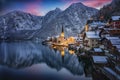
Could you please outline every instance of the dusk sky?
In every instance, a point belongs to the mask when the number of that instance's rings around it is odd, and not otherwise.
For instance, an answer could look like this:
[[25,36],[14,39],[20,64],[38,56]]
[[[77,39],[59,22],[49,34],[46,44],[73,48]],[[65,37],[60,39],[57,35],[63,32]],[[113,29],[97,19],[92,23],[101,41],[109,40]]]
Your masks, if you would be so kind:
[[73,3],[81,2],[85,5],[91,7],[97,8],[98,9],[104,5],[105,5],[111,2],[113,0],[0,0],[0,10],[1,14],[3,14],[14,10],[18,10],[30,13],[36,15],[41,16],[45,15],[48,11],[53,10],[57,7],[61,9],[62,10],[64,10],[65,9]]

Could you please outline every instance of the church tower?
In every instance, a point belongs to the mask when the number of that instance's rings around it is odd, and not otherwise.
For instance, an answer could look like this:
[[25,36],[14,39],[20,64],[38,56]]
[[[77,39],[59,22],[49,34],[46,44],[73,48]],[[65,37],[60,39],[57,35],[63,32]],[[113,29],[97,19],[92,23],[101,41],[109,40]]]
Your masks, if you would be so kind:
[[86,24],[85,27],[85,32],[88,32],[89,28],[88,24]]
[[64,38],[65,37],[64,34],[64,29],[62,25],[62,29],[61,34],[60,36]]

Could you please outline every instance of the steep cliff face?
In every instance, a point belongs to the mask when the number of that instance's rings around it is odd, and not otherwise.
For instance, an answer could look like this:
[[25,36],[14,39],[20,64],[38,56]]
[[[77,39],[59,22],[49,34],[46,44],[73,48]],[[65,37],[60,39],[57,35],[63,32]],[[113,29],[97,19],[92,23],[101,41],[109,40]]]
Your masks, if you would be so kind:
[[61,31],[61,27],[63,26],[65,31],[66,36],[74,36],[81,31],[86,23],[87,19],[88,19],[94,14],[98,11],[98,10],[86,6],[81,3],[75,3],[66,9],[67,10],[62,11],[58,8],[49,12],[44,16],[37,16],[29,14],[24,12],[16,11],[11,12],[1,17],[0,18],[0,39],[29,39],[37,37],[42,38],[47,38],[49,36],[54,36],[58,35]]

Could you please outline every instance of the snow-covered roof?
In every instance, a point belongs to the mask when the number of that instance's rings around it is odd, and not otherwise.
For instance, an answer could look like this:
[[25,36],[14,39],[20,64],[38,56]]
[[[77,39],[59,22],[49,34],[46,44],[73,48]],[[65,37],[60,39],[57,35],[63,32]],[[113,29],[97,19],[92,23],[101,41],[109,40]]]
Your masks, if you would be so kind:
[[103,68],[106,73],[111,74],[111,76],[113,76],[117,79],[115,80],[120,80],[120,75],[118,74],[110,68],[109,67],[105,67]]
[[120,50],[117,51],[120,53]]
[[118,49],[120,49],[120,44],[118,45],[112,45],[114,46]]
[[102,26],[100,25],[105,25],[106,23],[99,21],[95,22],[93,22],[89,24],[91,27]]
[[94,51],[97,52],[103,52],[101,48],[94,48]]
[[100,26],[97,28],[104,28],[104,26]]
[[86,37],[89,38],[94,38],[92,39],[96,38],[99,39],[100,38],[99,35],[99,31],[94,32],[96,31],[89,31],[87,32],[86,33]]
[[120,72],[120,65],[116,65],[118,66],[114,66],[116,67],[114,68]]
[[94,63],[107,63],[107,56],[92,56]]
[[107,36],[106,39],[110,40],[114,39],[112,40],[116,39],[120,39],[119,37],[115,37]]
[[120,20],[120,16],[112,16],[112,20]]
[[120,39],[116,39],[118,40],[110,40],[111,44],[114,45],[120,44]]
[[104,30],[120,30],[120,29],[116,28],[104,28]]

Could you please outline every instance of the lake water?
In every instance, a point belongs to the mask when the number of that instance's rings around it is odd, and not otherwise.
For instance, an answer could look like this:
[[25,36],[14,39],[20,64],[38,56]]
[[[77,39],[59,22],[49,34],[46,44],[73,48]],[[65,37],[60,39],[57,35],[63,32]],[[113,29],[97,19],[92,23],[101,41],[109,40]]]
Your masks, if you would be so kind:
[[[38,77],[39,80],[46,80],[44,79],[53,80],[87,80],[91,80],[91,77],[85,77],[83,63],[82,65],[82,61],[79,61],[77,56],[74,54],[69,53],[69,51],[64,49],[64,56],[65,57],[61,56],[61,51],[59,50],[54,49],[48,46],[45,46],[40,43],[27,41],[22,42],[18,41],[20,42],[1,42],[0,45],[0,80],[6,78],[4,78],[6,75],[12,79],[14,76],[19,76],[16,78],[19,78],[21,75],[22,73],[22,76],[26,77],[28,76],[27,74],[31,75],[35,75],[36,77],[34,78]],[[19,80],[18,79],[14,78],[17,80]],[[12,72],[13,74],[13,75],[11,74]],[[11,77],[12,75],[12,78]]]

